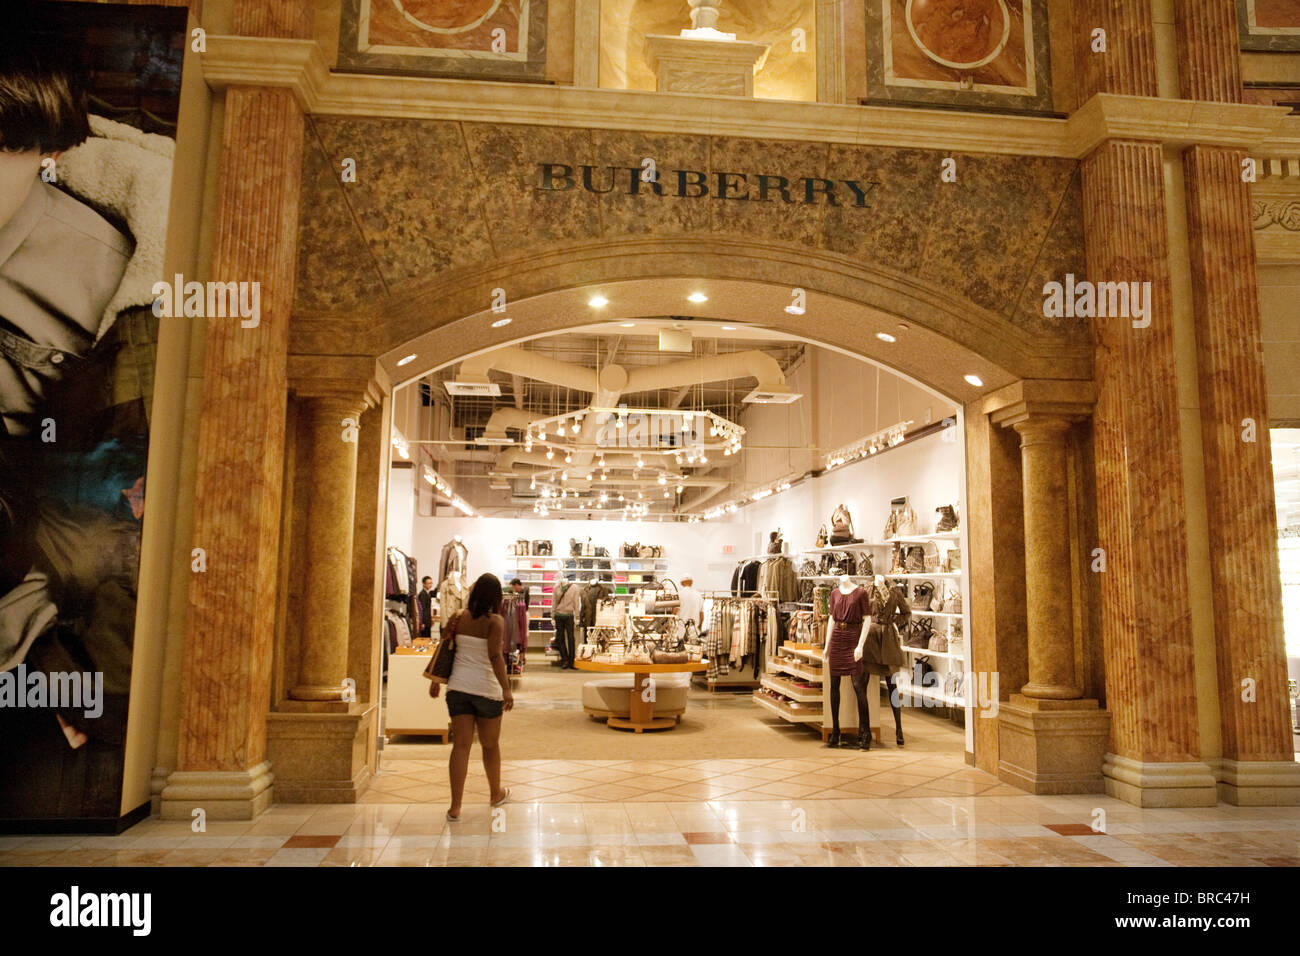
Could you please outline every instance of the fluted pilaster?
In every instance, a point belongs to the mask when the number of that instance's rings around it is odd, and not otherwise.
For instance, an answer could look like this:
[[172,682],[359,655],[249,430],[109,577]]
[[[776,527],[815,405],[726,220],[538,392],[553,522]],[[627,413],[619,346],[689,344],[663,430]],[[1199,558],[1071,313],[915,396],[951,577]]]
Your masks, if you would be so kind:
[[205,550],[207,571],[192,575],[178,761],[180,770],[244,770],[263,760],[274,620],[284,441],[288,328],[294,286],[303,118],[290,91],[236,87],[227,91],[218,192],[216,240],[211,273],[215,281],[260,282],[260,322],[246,329],[237,318],[208,319],[201,424],[198,444],[193,545]]
[[1240,44],[1236,0],[1179,0],[1173,4],[1179,59],[1180,95],[1185,99],[1238,103],[1243,101],[1242,82],[1240,68]]
[[1130,318],[1094,319],[1095,365],[1098,399],[1094,418],[1099,530],[1107,562],[1101,580],[1108,708],[1113,712],[1112,752],[1138,761],[1193,761],[1199,752],[1188,581],[1182,459],[1175,367],[1173,318],[1161,145],[1129,141],[1107,141],[1082,163],[1088,272],[1090,281],[1151,282],[1149,326],[1135,329]]
[[233,32],[238,35],[286,38],[310,38],[312,34],[312,16],[313,6],[310,0],[236,0],[233,21]]
[[[1071,6],[1075,39],[1075,58],[1078,98],[1081,104],[1098,92],[1142,96],[1158,96],[1155,43],[1150,4],[1144,0],[1076,0]],[[1093,33],[1097,28],[1105,31],[1106,52],[1094,52]]]
[[[1274,492],[1255,252],[1248,185],[1241,181],[1242,151],[1196,146],[1184,154],[1197,347],[1198,375],[1209,518],[1223,757],[1234,760],[1292,760],[1292,744],[1286,687],[1287,673],[1283,635]],[[1244,680],[1254,682],[1254,694],[1243,700]]]

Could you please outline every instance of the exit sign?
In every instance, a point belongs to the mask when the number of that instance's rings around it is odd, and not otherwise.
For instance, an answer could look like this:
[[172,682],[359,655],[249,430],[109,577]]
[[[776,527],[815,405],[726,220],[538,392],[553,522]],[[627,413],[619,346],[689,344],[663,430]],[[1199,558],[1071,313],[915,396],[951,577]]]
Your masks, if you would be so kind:
[[734,553],[734,546],[729,544],[723,544],[721,550],[723,554],[730,554]]

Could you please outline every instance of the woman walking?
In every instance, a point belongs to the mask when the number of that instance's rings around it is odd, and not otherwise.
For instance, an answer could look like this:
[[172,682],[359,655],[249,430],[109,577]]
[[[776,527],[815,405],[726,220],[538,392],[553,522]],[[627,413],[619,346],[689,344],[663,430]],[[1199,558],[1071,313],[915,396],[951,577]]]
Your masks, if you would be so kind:
[[460,613],[456,623],[454,664],[447,686],[446,704],[452,721],[452,750],[449,767],[452,796],[447,818],[454,821],[459,819],[474,733],[477,727],[485,772],[490,786],[490,800],[493,807],[506,803],[510,791],[501,787],[499,738],[503,711],[512,709],[513,699],[503,654],[505,623],[500,613],[503,594],[500,579],[486,572],[476,580],[470,591],[465,610]]

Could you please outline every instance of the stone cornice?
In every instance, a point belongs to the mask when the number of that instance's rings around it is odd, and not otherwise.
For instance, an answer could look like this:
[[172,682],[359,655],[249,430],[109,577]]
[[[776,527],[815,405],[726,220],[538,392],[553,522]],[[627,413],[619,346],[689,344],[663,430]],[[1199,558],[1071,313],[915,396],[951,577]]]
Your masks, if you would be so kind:
[[216,90],[235,84],[288,87],[307,113],[520,124],[921,148],[940,148],[961,152],[1081,158],[1108,138],[1142,139],[1179,144],[1199,143],[1239,148],[1276,155],[1300,155],[1300,124],[1281,107],[1153,99],[1102,94],[1093,98],[1068,119],[907,108],[838,105],[546,85],[331,72],[315,41],[209,35],[202,61],[206,82]]

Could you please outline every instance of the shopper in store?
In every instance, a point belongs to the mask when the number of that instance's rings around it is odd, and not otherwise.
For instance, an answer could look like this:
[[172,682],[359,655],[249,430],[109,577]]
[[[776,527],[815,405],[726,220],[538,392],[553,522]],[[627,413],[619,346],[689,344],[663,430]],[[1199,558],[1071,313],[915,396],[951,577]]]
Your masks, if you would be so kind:
[[575,651],[575,618],[581,615],[583,589],[576,581],[567,583],[561,593],[554,611],[554,617],[556,633],[555,646],[561,660],[561,669],[574,669]]
[[697,629],[702,630],[703,626],[703,596],[693,586],[693,578],[685,575],[682,579],[679,589],[679,604],[677,616],[684,620],[694,622]]
[[503,596],[501,581],[494,575],[486,572],[476,580],[469,593],[466,609],[458,615],[455,625],[455,660],[447,686],[446,704],[452,723],[452,752],[448,761],[452,795],[451,804],[445,816],[452,821],[459,820],[475,729],[479,737],[484,768],[490,787],[490,803],[494,807],[504,804],[510,795],[509,788],[502,789],[500,782],[501,759],[499,741],[503,712],[513,708],[513,699],[503,653],[505,622],[500,612]]
[[514,578],[510,583],[512,591],[518,596],[522,598],[525,607],[530,606],[530,593],[528,589],[519,578]]
[[432,619],[432,599],[434,591],[432,576],[423,576],[421,583],[421,590],[417,592],[418,624],[418,637],[431,637]]

